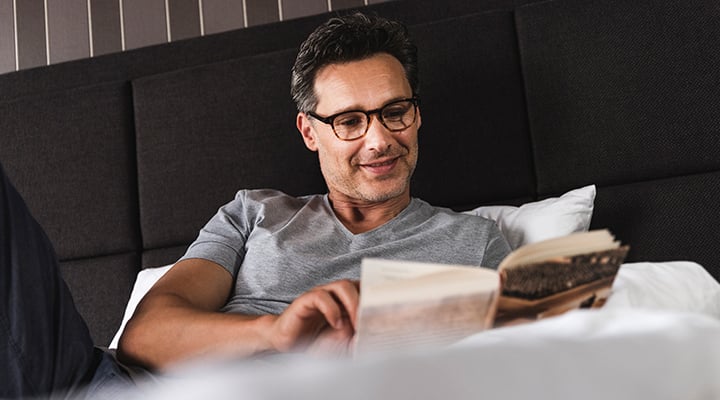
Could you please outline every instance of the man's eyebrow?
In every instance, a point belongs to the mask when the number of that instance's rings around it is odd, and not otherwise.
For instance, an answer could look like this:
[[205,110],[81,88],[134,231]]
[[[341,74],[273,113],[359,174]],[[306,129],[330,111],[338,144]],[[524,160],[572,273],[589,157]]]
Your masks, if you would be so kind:
[[[370,111],[361,107],[357,105],[353,105],[328,114],[329,116],[341,114],[346,112],[361,111],[365,112]],[[409,98],[413,96],[400,95],[390,99],[385,102],[379,107],[372,110],[377,110],[391,103]]]

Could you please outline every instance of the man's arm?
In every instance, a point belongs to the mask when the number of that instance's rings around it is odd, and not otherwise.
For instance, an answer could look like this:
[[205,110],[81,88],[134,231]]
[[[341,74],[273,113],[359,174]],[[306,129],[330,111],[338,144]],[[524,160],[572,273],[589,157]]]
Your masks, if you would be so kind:
[[228,300],[234,282],[229,272],[219,265],[203,259],[188,259],[177,263],[148,293],[138,306],[133,317],[127,324],[119,343],[118,356],[121,361],[154,369],[161,369],[183,360],[202,356],[245,357],[265,352],[284,352],[310,347],[327,348],[348,347],[353,334],[358,298],[358,283],[347,281],[339,281],[312,289],[299,297],[280,315],[250,316],[217,312]]

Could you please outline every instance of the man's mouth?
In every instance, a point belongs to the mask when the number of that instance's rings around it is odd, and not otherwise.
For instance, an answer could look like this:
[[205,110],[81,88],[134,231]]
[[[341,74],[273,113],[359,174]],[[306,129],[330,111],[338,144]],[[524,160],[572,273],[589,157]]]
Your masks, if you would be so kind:
[[366,170],[375,174],[386,174],[392,171],[397,163],[399,157],[395,157],[388,159],[384,160],[375,162],[361,164],[361,167]]
[[394,158],[395,159],[390,159],[383,162],[379,162],[375,163],[365,164],[365,166],[372,167],[380,167],[388,165],[390,165],[395,162],[396,159]]

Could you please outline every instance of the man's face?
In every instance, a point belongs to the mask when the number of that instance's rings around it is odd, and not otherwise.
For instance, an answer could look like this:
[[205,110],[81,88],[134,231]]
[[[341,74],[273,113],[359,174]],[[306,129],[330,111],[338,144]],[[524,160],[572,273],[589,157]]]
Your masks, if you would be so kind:
[[[391,132],[379,121],[377,113],[372,115],[367,133],[362,138],[351,141],[342,141],[335,136],[331,126],[300,113],[296,122],[308,149],[318,152],[321,168],[332,199],[362,204],[381,202],[403,196],[409,199],[409,182],[417,161],[418,154],[417,133],[421,124],[419,112],[413,124],[406,129],[398,132]],[[376,110],[393,101],[412,97],[412,91],[399,61],[388,54],[381,53],[363,60],[325,66],[317,72],[314,87],[318,102],[315,114],[325,117],[350,110]]]

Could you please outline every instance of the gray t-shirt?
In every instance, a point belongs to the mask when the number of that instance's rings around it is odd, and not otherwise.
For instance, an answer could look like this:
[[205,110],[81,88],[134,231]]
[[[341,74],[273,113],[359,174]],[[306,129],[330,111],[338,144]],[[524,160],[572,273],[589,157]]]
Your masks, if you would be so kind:
[[315,286],[342,279],[359,279],[361,259],[368,257],[479,266],[495,268],[509,251],[509,246],[494,222],[480,217],[457,213],[449,209],[434,207],[421,200],[413,198],[408,206],[392,220],[373,230],[359,234],[352,234],[336,217],[326,195],[314,195],[297,198],[274,190],[243,190],[238,192],[234,200],[222,207],[200,232],[196,241],[191,245],[182,259],[199,258],[210,260],[226,268],[235,279],[235,288],[223,311],[253,315],[281,313],[295,298]]

